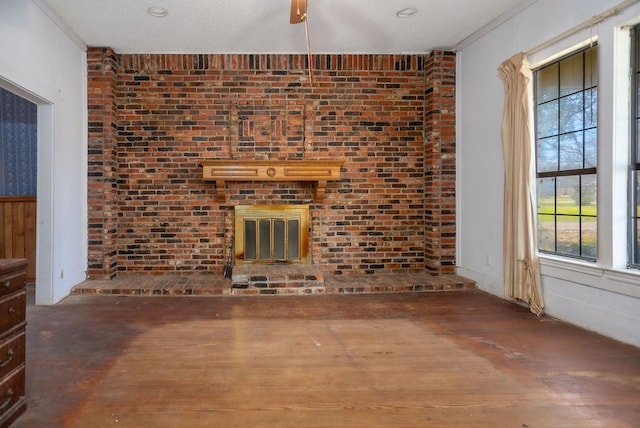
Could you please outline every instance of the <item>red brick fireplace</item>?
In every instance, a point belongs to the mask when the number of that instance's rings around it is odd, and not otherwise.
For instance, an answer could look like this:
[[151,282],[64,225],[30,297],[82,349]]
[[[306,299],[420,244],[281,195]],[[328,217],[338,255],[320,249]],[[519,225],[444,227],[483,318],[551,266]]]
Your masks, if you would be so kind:
[[[176,272],[221,274],[234,233],[234,206],[241,205],[308,204],[310,216],[309,262],[325,272],[337,274],[424,271],[435,273],[453,273],[455,265],[455,53],[437,51],[427,55],[315,55],[313,85],[307,78],[306,55],[237,55],[117,54],[107,48],[88,49],[89,173],[89,278],[112,279],[120,273],[153,274]],[[305,181],[225,181],[225,199],[220,201],[215,184],[202,180],[202,159],[287,160],[343,160],[340,180],[326,182],[322,200],[316,198],[317,183]]]

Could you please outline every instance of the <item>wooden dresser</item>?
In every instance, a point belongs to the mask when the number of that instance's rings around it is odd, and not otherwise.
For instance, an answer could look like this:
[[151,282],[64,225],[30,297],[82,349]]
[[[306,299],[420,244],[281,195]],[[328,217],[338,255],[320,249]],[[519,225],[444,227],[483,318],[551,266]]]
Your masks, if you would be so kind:
[[25,386],[26,309],[26,292],[25,287],[27,259],[0,259],[0,427],[5,427],[12,423],[26,409]]

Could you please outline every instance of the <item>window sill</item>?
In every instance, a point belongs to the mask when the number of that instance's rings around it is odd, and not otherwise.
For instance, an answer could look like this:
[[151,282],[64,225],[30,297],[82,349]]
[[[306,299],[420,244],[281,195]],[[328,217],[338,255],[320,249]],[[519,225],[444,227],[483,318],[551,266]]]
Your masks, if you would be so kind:
[[594,263],[547,255],[539,254],[539,260],[541,275],[580,284],[591,287],[636,298],[640,298],[640,271],[628,269],[614,269],[599,267]]

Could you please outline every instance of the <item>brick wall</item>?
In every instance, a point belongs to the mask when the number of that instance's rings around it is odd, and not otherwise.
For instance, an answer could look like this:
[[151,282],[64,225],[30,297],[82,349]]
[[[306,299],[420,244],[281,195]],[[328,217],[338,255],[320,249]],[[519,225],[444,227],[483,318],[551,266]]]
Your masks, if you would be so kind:
[[118,212],[116,179],[117,167],[117,135],[116,130],[117,120],[116,81],[117,58],[112,49],[89,49],[87,53],[88,81],[88,237],[88,269],[87,273],[89,278],[111,279],[117,275],[117,216]]
[[425,142],[425,242],[424,250],[426,270],[433,273],[455,273],[456,212],[456,189],[455,108],[455,54],[451,52],[435,51],[426,59],[425,70],[425,114],[424,118]]
[[[450,224],[455,178],[455,137],[450,126],[455,119],[450,84],[455,75],[455,55],[436,53],[428,57],[400,55],[315,55],[313,83],[309,82],[305,55],[118,55],[115,77],[116,129],[114,142],[109,124],[111,109],[105,107],[101,124],[105,145],[111,145],[116,157],[117,208],[104,203],[89,206],[93,228],[102,230],[102,241],[113,240],[117,247],[116,270],[127,273],[157,273],[177,271],[220,273],[232,238],[234,204],[308,203],[312,209],[311,262],[332,273],[372,273],[380,270],[396,272],[428,269],[436,273],[453,265],[449,243],[455,241],[455,223]],[[310,183],[226,183],[226,202],[216,201],[215,184],[202,182],[201,160],[230,158],[265,159],[344,159],[341,182],[328,182],[325,201],[314,204]],[[113,271],[104,251],[91,259],[90,275],[106,277]],[[105,150],[95,151],[99,119],[90,116],[90,165],[105,158]],[[89,172],[90,188],[112,189],[102,163],[102,175]],[[89,75],[90,92],[105,72],[90,60]],[[109,50],[90,48],[89,59],[104,58],[103,68],[113,60]],[[100,214],[103,207],[117,215],[117,232],[109,226],[110,215]],[[425,216],[438,209],[437,219],[428,218],[430,227],[425,234]],[[439,109],[442,121],[424,108]],[[434,69],[447,79],[427,76]],[[429,249],[433,262],[425,261],[425,248]],[[98,101],[90,98],[90,112],[95,109]],[[437,150],[424,144],[437,139]],[[440,251],[431,250],[434,245],[445,245]],[[429,94],[437,94],[445,108]],[[437,186],[427,182],[437,178]]]

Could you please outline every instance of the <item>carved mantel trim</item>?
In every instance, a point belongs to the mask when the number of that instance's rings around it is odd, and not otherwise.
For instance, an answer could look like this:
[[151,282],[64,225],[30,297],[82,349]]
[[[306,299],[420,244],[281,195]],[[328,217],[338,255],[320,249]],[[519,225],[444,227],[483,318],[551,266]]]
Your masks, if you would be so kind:
[[218,201],[226,201],[225,186],[227,181],[316,181],[315,202],[323,202],[327,181],[336,181],[341,179],[340,170],[344,162],[340,161],[312,160],[256,160],[227,159],[223,160],[203,160],[201,163],[203,167],[203,181],[215,181]]

